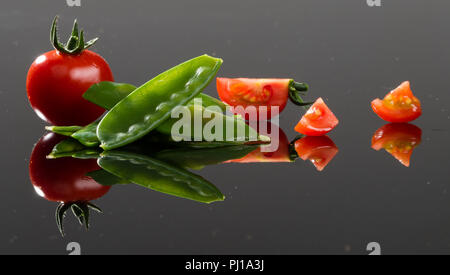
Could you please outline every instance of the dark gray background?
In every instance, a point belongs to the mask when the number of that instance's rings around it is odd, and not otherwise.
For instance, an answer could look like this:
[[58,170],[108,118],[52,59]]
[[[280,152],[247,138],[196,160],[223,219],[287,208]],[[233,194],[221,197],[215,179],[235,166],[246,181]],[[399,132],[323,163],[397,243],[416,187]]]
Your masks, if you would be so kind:
[[[237,254],[349,254],[365,254],[368,241],[380,242],[384,253],[450,253],[449,136],[449,128],[450,2],[439,0],[384,0],[381,8],[369,8],[364,0],[317,0],[271,1],[266,0],[216,1],[208,0],[156,1],[82,0],[82,8],[68,8],[64,0],[17,1],[2,0],[0,11],[0,128],[1,166],[0,205],[2,216],[0,231],[0,254],[55,253],[64,254],[68,241],[80,241],[83,253],[216,254],[226,253]],[[67,236],[64,240],[58,234],[53,216],[56,205],[36,196],[28,178],[28,159],[34,143],[44,134],[44,124],[34,113],[27,103],[25,87],[27,68],[39,54],[51,49],[48,39],[50,23],[55,14],[61,15],[61,36],[69,32],[73,20],[76,16],[89,37],[102,37],[94,49],[109,61],[117,81],[141,84],[160,72],[189,58],[206,53],[224,58],[225,62],[219,75],[235,77],[291,77],[311,84],[311,99],[323,96],[342,123],[330,135],[341,151],[323,173],[316,172],[312,164],[300,160],[292,164],[223,165],[205,168],[200,174],[218,186],[227,197],[225,202],[205,205],[130,186],[115,187],[96,203],[106,211],[102,216],[94,214],[90,231],[86,232],[70,217],[66,219]],[[385,152],[376,152],[370,148],[371,135],[385,123],[370,111],[370,101],[385,94],[404,80],[411,80],[414,91],[424,105],[424,115],[413,123],[423,129],[423,141],[413,154],[412,168],[405,168]],[[293,128],[302,113],[291,104],[281,115],[281,124],[291,139],[295,136]],[[212,84],[206,92],[217,95]]]

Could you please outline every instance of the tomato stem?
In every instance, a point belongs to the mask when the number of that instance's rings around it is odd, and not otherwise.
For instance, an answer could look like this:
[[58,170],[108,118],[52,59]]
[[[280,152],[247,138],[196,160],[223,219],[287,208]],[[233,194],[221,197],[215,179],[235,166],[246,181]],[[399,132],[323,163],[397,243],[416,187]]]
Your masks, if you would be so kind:
[[295,145],[296,141],[301,139],[305,137],[304,135],[297,135],[291,143],[290,141],[289,148],[289,157],[291,161],[295,161],[298,157],[299,158],[298,154],[295,148]]
[[85,43],[84,34],[84,30],[79,31],[78,23],[75,18],[74,23],[71,35],[65,45],[60,42],[58,36],[58,32],[57,25],[59,17],[60,16],[56,16],[53,21],[51,28],[50,37],[51,42],[54,48],[58,51],[62,53],[73,55],[79,54],[86,49],[94,45],[98,38],[95,38]]
[[289,97],[292,102],[296,105],[301,106],[307,106],[312,104],[312,102],[304,102],[300,95],[300,93],[304,93],[308,91],[309,87],[309,85],[305,83],[296,82],[292,80],[289,86]]
[[57,226],[62,236],[64,237],[65,233],[64,234],[63,221],[68,210],[71,209],[73,213],[82,226],[83,224],[88,230],[89,228],[90,209],[91,209],[102,214],[102,210],[98,207],[89,202],[82,202],[77,202],[62,203],[57,207],[55,217],[56,215],[56,220]]

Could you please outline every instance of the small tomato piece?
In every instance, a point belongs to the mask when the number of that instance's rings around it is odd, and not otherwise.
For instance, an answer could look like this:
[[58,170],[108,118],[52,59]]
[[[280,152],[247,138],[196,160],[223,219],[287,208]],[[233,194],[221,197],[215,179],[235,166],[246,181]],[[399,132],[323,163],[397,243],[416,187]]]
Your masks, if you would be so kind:
[[406,123],[392,123],[385,125],[376,131],[372,138],[372,148],[377,151],[384,149],[402,163],[404,166],[409,167],[410,165],[410,161],[413,151],[421,142],[422,130],[418,127],[414,125]]
[[310,160],[314,165],[318,171],[323,171],[326,167],[336,155],[339,151],[338,148],[332,140],[327,136],[308,136],[295,141],[295,149],[299,157],[304,160]]
[[319,98],[309,109],[296,126],[295,131],[308,136],[321,136],[325,135],[335,128],[338,125],[339,121],[333,113],[328,107],[325,103],[322,98]]
[[405,81],[397,88],[387,94],[383,100],[379,99],[373,100],[371,104],[373,111],[381,118],[386,121],[396,123],[400,123],[409,122],[414,120],[418,118],[422,113],[421,104],[418,98],[414,96],[411,90],[409,81]]

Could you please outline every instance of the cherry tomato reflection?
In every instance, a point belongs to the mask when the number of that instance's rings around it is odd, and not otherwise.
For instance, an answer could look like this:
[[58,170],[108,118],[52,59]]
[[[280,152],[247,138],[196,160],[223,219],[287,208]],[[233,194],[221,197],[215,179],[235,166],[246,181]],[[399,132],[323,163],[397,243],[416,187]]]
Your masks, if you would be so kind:
[[407,167],[411,166],[410,165],[410,161],[413,151],[421,142],[422,130],[418,127],[414,125],[407,123],[391,123],[383,126],[376,131],[372,138],[372,148],[378,151],[384,149],[398,160],[402,164]]
[[75,206],[74,212],[81,210],[80,214],[86,226],[88,226],[88,219],[82,215],[88,215],[85,211],[90,207],[98,209],[89,202],[105,195],[111,187],[100,185],[91,178],[86,176],[86,173],[100,169],[95,159],[78,159],[70,158],[48,159],[46,157],[51,151],[54,146],[65,138],[56,134],[50,133],[42,137],[35,146],[30,157],[29,172],[31,182],[34,187],[37,194],[49,201],[57,202],[61,203],[57,210],[67,210]]
[[310,160],[314,165],[318,171],[323,171],[325,168],[337,154],[339,150],[333,141],[327,136],[307,136],[300,139],[295,142],[295,149],[299,157],[304,160]]
[[249,163],[268,162],[272,163],[287,162],[291,162],[290,154],[289,149],[289,141],[286,135],[282,129],[275,124],[268,121],[258,123],[266,123],[266,129],[258,129],[258,133],[262,135],[269,136],[271,139],[271,143],[267,145],[260,146],[252,152],[242,158],[233,160],[226,161],[225,163]]

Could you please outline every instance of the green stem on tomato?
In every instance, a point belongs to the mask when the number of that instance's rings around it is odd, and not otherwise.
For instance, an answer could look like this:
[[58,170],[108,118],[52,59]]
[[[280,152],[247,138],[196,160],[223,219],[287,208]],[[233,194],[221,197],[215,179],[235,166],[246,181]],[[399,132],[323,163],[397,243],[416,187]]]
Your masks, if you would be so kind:
[[292,102],[296,105],[301,106],[307,106],[312,104],[312,102],[306,102],[301,98],[300,93],[304,93],[308,91],[309,89],[309,85],[305,83],[303,83],[292,81],[289,86],[289,97]]
[[53,46],[56,50],[62,53],[73,55],[79,54],[86,49],[94,45],[98,38],[95,38],[85,43],[84,36],[84,31],[79,32],[77,20],[75,19],[71,35],[65,45],[60,42],[58,36],[58,32],[57,25],[59,17],[60,16],[56,16],[53,21],[51,28],[50,39]]

